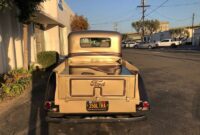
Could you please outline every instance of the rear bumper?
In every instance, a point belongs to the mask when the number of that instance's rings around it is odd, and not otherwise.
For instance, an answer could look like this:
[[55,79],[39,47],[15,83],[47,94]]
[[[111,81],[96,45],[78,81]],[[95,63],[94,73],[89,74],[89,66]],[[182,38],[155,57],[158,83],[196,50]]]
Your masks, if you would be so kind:
[[[132,115],[128,114],[112,114],[104,116],[103,114],[101,115],[95,116],[97,115],[85,115],[87,114],[80,115],[82,114],[77,115],[63,114],[52,112],[48,112],[48,116],[47,114],[46,119],[47,122],[58,123],[80,123],[105,123],[122,122],[127,122],[140,121],[148,119],[146,114],[150,111],[143,111],[141,112],[133,113]],[[120,117],[115,117],[117,116],[122,116]]]

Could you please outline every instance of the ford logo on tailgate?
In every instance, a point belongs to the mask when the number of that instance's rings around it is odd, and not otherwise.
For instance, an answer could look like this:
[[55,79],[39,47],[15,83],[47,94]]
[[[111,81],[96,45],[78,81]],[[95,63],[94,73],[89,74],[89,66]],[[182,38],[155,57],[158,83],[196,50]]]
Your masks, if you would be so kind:
[[95,88],[101,88],[106,85],[105,84],[104,80],[92,80],[90,84],[92,86]]

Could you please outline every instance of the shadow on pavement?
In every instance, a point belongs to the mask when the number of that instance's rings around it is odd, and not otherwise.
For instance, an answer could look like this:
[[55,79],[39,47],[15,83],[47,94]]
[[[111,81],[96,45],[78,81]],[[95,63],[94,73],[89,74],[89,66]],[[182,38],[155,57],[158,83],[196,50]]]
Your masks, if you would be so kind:
[[48,77],[49,72],[41,71],[38,69],[35,71],[33,71],[32,76],[32,83],[33,87],[32,89],[31,106],[29,122],[29,126],[28,135],[37,135],[35,134],[44,135],[48,135],[48,125],[45,120],[45,112],[43,108],[44,103],[44,99],[45,93]]

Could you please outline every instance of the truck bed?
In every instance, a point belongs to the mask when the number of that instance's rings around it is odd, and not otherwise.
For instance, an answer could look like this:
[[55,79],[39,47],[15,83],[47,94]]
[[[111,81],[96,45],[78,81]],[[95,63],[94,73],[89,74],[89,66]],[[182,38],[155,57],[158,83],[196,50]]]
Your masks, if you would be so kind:
[[138,69],[132,65],[128,62],[124,60],[123,59],[121,63],[113,62],[115,63],[105,63],[99,64],[101,63],[96,63],[78,64],[74,64],[73,62],[72,66],[66,59],[66,61],[59,65],[54,71],[62,75],[98,75],[132,75],[139,71],[138,70]]
[[105,75],[103,74],[112,75],[132,75],[132,74],[124,65],[118,66],[115,65],[111,66],[99,66],[89,65],[87,66],[69,66],[64,69],[60,74],[67,75]]
[[[122,60],[121,63],[105,64],[102,66],[97,66],[92,63],[85,65],[70,65],[67,61],[62,63],[55,69],[56,75],[57,85],[55,99],[55,104],[58,105],[61,113],[69,114],[74,113],[86,113],[90,114],[95,113],[95,114],[102,113],[127,113],[136,112],[136,105],[140,103],[140,99],[138,87],[138,69],[126,61]],[[92,110],[91,108],[87,108],[88,104],[93,101],[98,102],[104,102],[110,107],[100,110]]]

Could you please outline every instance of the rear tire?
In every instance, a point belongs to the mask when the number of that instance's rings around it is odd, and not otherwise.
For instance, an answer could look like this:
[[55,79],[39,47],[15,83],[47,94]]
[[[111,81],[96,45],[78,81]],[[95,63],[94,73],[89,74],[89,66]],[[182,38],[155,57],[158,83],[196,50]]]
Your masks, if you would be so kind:
[[150,44],[148,47],[148,49],[152,49],[153,48]]
[[177,46],[174,44],[171,45],[172,48],[176,48]]
[[157,48],[159,48],[159,45],[157,44],[154,46]]
[[136,45],[133,47],[136,49],[138,49],[138,46]]

